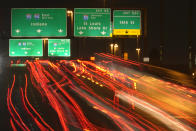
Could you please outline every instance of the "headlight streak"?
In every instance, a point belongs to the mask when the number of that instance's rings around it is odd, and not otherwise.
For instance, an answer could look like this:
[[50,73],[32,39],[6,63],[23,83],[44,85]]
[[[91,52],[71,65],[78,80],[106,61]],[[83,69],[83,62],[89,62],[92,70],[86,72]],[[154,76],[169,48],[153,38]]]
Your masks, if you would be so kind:
[[[107,102],[103,99],[98,96],[90,90],[88,90],[88,86],[87,86],[80,80],[76,78],[78,77],[75,77],[74,80],[75,80],[82,85],[81,88],[88,92],[96,98],[97,98],[102,101],[102,102],[106,104],[106,103],[110,105],[109,107],[114,107],[112,105]],[[137,117],[130,116],[126,113],[125,112],[124,115],[128,115],[129,117],[129,119],[133,119],[133,117],[136,121],[140,122],[141,121],[136,118]],[[74,76],[68,69],[67,70],[65,66],[63,66],[66,71],[73,75],[73,78]],[[152,124],[151,124],[154,128],[158,130],[158,128]],[[146,125],[146,127],[147,127],[152,130],[154,130],[152,128]],[[114,108],[116,109],[120,112],[123,113],[123,112],[118,109],[118,108]],[[76,93],[78,90],[81,90],[79,89],[74,89]],[[80,96],[86,96],[84,94],[82,95],[82,93]],[[85,97],[86,100],[87,98],[90,99],[88,97]],[[137,127],[137,128],[141,128],[139,127],[141,126]],[[135,123],[134,121],[131,122]],[[149,122],[148,122],[149,124],[151,123]],[[136,126],[138,124],[134,125]],[[109,117],[111,117],[110,115]],[[144,123],[143,125],[145,125]]]
[[[194,128],[196,124],[195,116],[196,116],[194,109],[195,111],[196,107],[196,98],[192,96],[196,96],[196,91],[193,89],[189,89],[189,88],[174,84],[173,84],[170,82],[166,82],[157,78],[152,78],[152,81],[148,81],[148,79],[146,79],[146,76],[148,76],[148,74],[145,75],[141,77],[138,78],[137,87],[137,92],[141,92],[142,94],[146,94],[146,98],[147,96],[151,96],[147,98],[149,99],[150,98],[151,100],[156,101],[159,103],[158,105],[163,109],[168,112],[173,114],[173,115],[177,117],[182,118],[185,123],[187,122],[191,123]],[[101,57],[102,57],[102,59],[108,58],[115,61],[121,58],[113,57],[109,58],[109,57],[103,54],[96,54]],[[130,67],[132,66],[129,62],[122,60],[121,59],[122,63],[128,64]],[[154,92],[154,95],[150,92],[147,91],[155,91],[160,95],[156,96]],[[109,69],[113,68],[109,65],[104,68],[111,68]],[[124,67],[123,66],[119,66],[120,69]],[[153,105],[157,105],[156,104],[152,103]],[[193,115],[193,117],[190,116]]]
[[31,115],[31,117],[36,124],[39,128],[41,130],[47,130],[47,128],[46,128],[38,121],[36,117],[34,117],[32,113],[31,113],[27,107],[26,103],[25,103],[23,90],[24,89],[20,88],[22,98],[22,102],[25,109],[29,115],[30,117]]
[[[30,130],[27,126],[23,121],[21,117],[17,111],[16,110],[12,102],[12,92],[14,87],[15,81],[15,75],[14,73],[14,78],[10,91],[8,87],[7,103],[8,108],[9,112],[14,120],[23,131],[25,130],[30,131]],[[19,120],[20,121],[17,120],[18,118]],[[12,107],[12,111],[11,109]],[[15,116],[14,114],[15,112]]]
[[13,131],[17,131],[17,130],[13,122],[12,118],[10,118],[10,123],[13,130]]
[[[33,62],[27,61],[27,65],[30,75],[30,80],[34,87],[38,90],[42,97],[42,100],[47,99],[47,101],[52,108],[57,114],[60,123],[63,130],[68,131],[70,126],[87,131],[94,131],[98,130],[109,131],[110,129],[97,126],[91,123],[85,115],[85,111],[80,105],[77,100],[79,98],[88,103],[91,108],[100,112],[107,118],[109,118],[120,130],[124,131],[139,130],[143,131],[148,130],[157,130],[159,131],[168,129],[175,130],[192,131],[196,124],[195,117],[191,117],[191,113],[195,114],[191,106],[196,105],[195,99],[196,91],[194,90],[190,90],[181,86],[166,82],[153,77],[138,73],[133,70],[125,73],[117,68],[111,68],[108,61],[102,61],[103,64],[98,65],[92,62],[79,60],[62,60],[59,62],[51,62],[47,60],[37,60]],[[27,85],[28,78],[26,74],[24,75],[26,84],[24,88],[20,87],[20,91],[22,100],[22,104],[27,115],[40,130],[48,130],[53,131],[52,127],[45,122],[44,120],[31,104],[27,97]],[[18,113],[12,103],[12,94],[15,83],[15,74],[14,77],[11,88],[8,88],[7,105],[11,116],[10,121],[13,131],[17,130],[17,127],[25,131],[30,129],[23,120]],[[151,121],[145,117],[137,113],[138,109],[153,117],[154,120],[158,120],[162,127]],[[100,56],[115,60],[118,62],[126,62],[117,57],[114,57],[108,54],[99,53]],[[111,95],[107,96],[107,94],[99,94],[99,91],[103,91],[105,88],[107,92],[111,91]],[[129,64],[140,67],[140,63],[132,61],[128,61]],[[182,101],[180,105],[173,103],[177,100]],[[121,101],[127,102],[126,107]],[[73,97],[77,94],[77,99]],[[124,71],[128,70],[127,67]],[[188,104],[187,107],[184,105]]]
[[[23,97],[22,98],[24,102],[25,105],[25,99],[27,103],[30,108],[37,116],[41,121],[50,131],[54,131],[54,129],[52,129],[50,125],[47,124],[41,116],[30,103],[27,96],[27,89],[28,85],[27,87],[28,83],[27,80],[28,82],[27,76],[25,73],[25,78],[26,82],[24,91],[24,95],[22,95]],[[31,113],[32,119],[34,117]],[[23,94],[22,88],[21,90],[22,94]]]
[[[158,105],[163,107],[161,108],[165,108],[164,109],[173,113],[177,115],[181,115],[183,117],[180,117],[191,123],[194,125],[196,124],[194,121],[194,119],[193,119],[184,113],[180,111],[177,111],[177,113],[174,109],[176,108],[173,109],[169,107],[163,103],[161,103],[157,101],[157,102],[161,104]],[[161,93],[161,92],[165,95],[167,96],[168,95],[171,97],[181,98],[184,99],[184,97],[179,96],[182,94],[178,94],[178,96],[176,92],[175,94],[177,95],[173,96],[175,95],[171,95],[160,90],[153,87],[151,87],[157,90]],[[148,87],[150,86],[148,85],[143,82],[142,83],[140,79],[139,82],[140,84],[144,84],[147,88]],[[193,102],[191,103],[195,104],[194,100],[190,101],[191,100],[187,100],[185,99],[186,102]],[[194,92],[193,90],[187,90],[190,91],[191,93],[195,93]],[[84,64],[86,61],[83,61]],[[118,78],[122,80],[121,81],[124,79]],[[88,64],[90,63],[89,61]],[[161,88],[163,87],[158,87]],[[168,110],[169,109],[171,110]],[[187,119],[188,118],[190,119]]]
[[194,130],[189,127],[183,124],[176,119],[174,118],[168,114],[164,112],[150,104],[133,96],[131,96],[126,93],[122,92],[118,92],[117,96],[121,99],[127,102],[132,102],[133,100],[136,106],[137,107],[141,109],[146,112],[147,112],[162,122],[166,125],[173,130],[184,131],[192,131]]
[[[58,82],[56,82],[56,80],[43,68],[42,68],[40,64],[36,63],[35,62],[38,71],[39,73],[39,75],[34,75],[37,76],[41,76],[44,78],[39,82],[43,81],[42,82],[44,81],[42,80],[47,78],[42,76],[44,76],[44,74],[43,73],[54,82],[57,87],[66,97],[67,98],[69,99],[74,106],[74,108],[76,108],[78,112],[77,116],[78,115],[80,116],[80,120],[82,120],[82,124],[81,122],[83,129],[91,129],[95,130],[93,128],[87,120],[86,122],[86,119],[81,110],[79,107],[79,105],[78,107],[75,101],[74,103],[74,101],[63,89],[62,91],[61,84],[60,86]],[[63,112],[62,112],[57,113],[59,114],[59,119],[64,119],[63,118],[65,119],[66,117],[65,118],[63,117],[60,117],[60,114],[61,116]],[[58,104],[57,100],[54,104],[54,102],[52,102],[53,101],[55,100],[51,100],[51,104],[51,106],[55,106],[54,105],[57,101]],[[46,96],[49,92],[50,91],[45,91]],[[40,86],[43,88],[44,86],[46,89],[47,85],[43,86],[45,85]],[[56,108],[60,106],[59,104],[54,107],[57,107]],[[62,124],[62,120],[61,120],[62,126],[64,126],[62,125],[66,123],[63,123]],[[43,71],[43,72],[42,74],[41,72]],[[57,110],[56,110],[57,112],[59,111]],[[45,83],[41,83],[43,84]],[[44,90],[46,90],[45,88]],[[48,97],[49,99],[49,96]]]
[[[25,111],[26,111],[28,115],[25,115],[26,118],[27,116],[31,118],[40,130],[48,130],[53,131],[53,130],[43,119],[39,114],[33,107],[28,100],[27,95],[27,77],[25,73],[25,84],[24,91],[23,88],[21,88],[19,89],[21,94],[21,98],[22,106],[23,106]],[[15,83],[15,76],[14,74],[14,78],[11,89],[9,87],[8,90],[8,94],[7,99],[8,109],[12,117],[11,119],[10,117],[10,123],[14,131],[17,131],[17,129],[15,125],[14,124],[15,121],[17,125],[18,125],[21,130],[26,131],[30,130],[30,126],[29,128],[23,121],[20,115],[22,115],[22,114],[17,112],[12,103],[12,94]],[[28,107],[29,105],[30,108],[33,112],[30,111]],[[11,109],[12,106],[13,112]],[[12,120],[13,117],[14,123]],[[34,113],[36,114],[34,117]],[[31,119],[28,120],[31,121]],[[26,105],[28,104],[28,106]],[[10,106],[11,104],[11,108]],[[23,113],[25,113],[24,111]],[[24,115],[23,116],[24,118]]]
[[35,66],[33,70],[33,68],[31,68],[33,72],[34,77],[39,77],[35,79],[39,81],[37,81],[40,85],[42,90],[44,91],[45,95],[48,99],[50,103],[50,104],[52,107],[57,113],[63,129],[64,130],[68,131],[67,122],[66,116],[65,118],[61,105],[60,107],[60,104],[53,94],[52,93],[47,87],[48,87],[46,83],[48,81],[49,81],[46,77],[42,72],[42,70],[41,65],[36,62],[35,63],[35,64],[37,68],[35,70]]

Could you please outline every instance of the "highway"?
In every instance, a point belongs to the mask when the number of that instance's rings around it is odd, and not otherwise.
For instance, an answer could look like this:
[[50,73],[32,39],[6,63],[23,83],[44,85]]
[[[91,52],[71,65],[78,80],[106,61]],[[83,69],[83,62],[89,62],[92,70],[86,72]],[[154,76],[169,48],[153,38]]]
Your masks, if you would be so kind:
[[190,88],[185,86],[186,83],[180,84],[165,80],[164,78],[149,73],[149,65],[147,70],[147,66],[133,61],[125,61],[117,57],[102,53],[97,54],[96,61],[76,60],[62,60],[56,61],[42,60],[26,61],[26,67],[12,68],[9,78],[9,86],[7,90],[7,98],[6,102],[9,115],[9,120],[10,130],[30,130],[52,130],[89,131],[130,131],[138,130],[145,131],[145,130],[164,131],[174,130],[181,131],[193,131],[196,127],[196,90],[194,87],[194,82],[192,82]]

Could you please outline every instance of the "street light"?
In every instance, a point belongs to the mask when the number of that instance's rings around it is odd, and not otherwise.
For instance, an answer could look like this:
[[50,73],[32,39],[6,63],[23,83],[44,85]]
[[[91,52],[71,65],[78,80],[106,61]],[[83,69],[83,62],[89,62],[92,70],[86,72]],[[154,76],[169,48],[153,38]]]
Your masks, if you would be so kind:
[[111,53],[114,55],[116,55],[116,51],[118,50],[118,44],[112,44],[114,43],[110,44]]
[[114,47],[114,55],[116,55],[116,51],[118,50],[118,44],[115,44]]
[[73,11],[69,10],[67,12],[68,15],[72,15],[73,13]]
[[140,58],[140,48],[136,48],[137,53],[138,57],[138,62]]
[[113,52],[114,48],[114,44],[110,44],[111,54],[115,55],[114,54],[114,50]]

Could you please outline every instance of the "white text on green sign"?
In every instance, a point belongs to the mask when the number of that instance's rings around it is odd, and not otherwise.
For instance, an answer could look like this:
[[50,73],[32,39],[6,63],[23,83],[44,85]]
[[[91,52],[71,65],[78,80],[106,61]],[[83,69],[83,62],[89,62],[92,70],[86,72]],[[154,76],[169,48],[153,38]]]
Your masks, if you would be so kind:
[[9,56],[22,56],[20,57],[27,56],[43,56],[43,50],[42,39],[10,39],[9,42]]
[[12,21],[12,37],[63,37],[67,35],[66,22],[66,10],[65,8],[53,9],[42,8],[22,9],[18,8],[20,9],[13,8],[15,9],[12,9],[12,18],[11,23]]
[[111,34],[110,25],[111,10],[108,8],[104,8],[86,9],[82,9],[76,8],[74,11],[74,36],[81,37],[110,37]]
[[70,48],[70,39],[49,39],[48,42],[48,56],[63,56],[70,57],[71,53]]
[[113,34],[116,35],[140,35],[141,33],[141,11],[139,10],[114,10],[113,19]]

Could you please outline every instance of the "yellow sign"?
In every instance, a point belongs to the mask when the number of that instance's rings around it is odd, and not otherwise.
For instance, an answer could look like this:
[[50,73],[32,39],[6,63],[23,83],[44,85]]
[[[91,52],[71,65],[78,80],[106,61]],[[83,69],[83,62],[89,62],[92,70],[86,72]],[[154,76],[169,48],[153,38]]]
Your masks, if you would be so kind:
[[140,29],[113,29],[113,35],[141,35],[141,33]]

